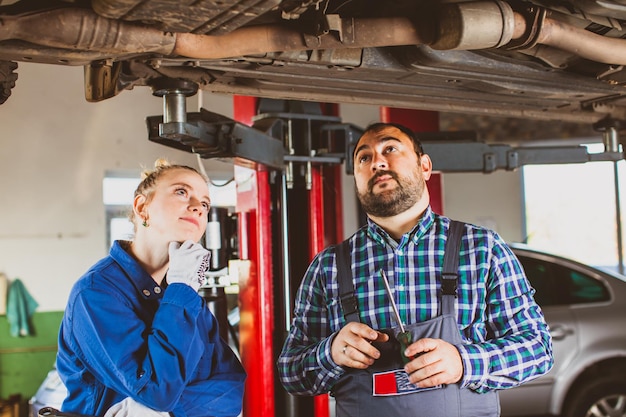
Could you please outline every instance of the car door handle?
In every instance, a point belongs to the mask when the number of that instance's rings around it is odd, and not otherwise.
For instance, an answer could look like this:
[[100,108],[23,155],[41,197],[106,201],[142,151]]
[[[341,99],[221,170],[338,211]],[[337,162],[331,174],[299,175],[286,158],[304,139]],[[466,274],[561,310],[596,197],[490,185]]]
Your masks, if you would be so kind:
[[550,333],[553,340],[562,340],[566,338],[568,336],[574,334],[574,330],[570,327],[565,325],[561,325],[557,324],[558,325],[551,326],[550,329]]

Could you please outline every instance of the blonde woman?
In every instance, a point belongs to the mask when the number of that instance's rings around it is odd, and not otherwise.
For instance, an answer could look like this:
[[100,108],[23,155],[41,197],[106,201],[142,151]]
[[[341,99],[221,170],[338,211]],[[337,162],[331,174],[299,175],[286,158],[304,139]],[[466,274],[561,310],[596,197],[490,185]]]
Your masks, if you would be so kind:
[[68,392],[61,411],[96,416],[165,416],[184,417],[207,416],[238,416],[241,411],[245,373],[236,356],[219,336],[218,323],[197,291],[208,267],[209,252],[198,243],[205,232],[210,202],[207,180],[193,168],[158,160],[153,171],[147,171],[135,193],[131,218],[135,228],[133,241],[115,241],[109,255],[92,266],[76,283],[71,292],[60,330],[57,368]]

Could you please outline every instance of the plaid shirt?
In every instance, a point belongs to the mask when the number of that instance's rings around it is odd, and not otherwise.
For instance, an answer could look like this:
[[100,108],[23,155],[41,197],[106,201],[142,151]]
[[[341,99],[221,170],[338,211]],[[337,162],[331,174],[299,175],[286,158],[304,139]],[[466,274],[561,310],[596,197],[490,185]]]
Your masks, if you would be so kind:
[[[465,369],[460,385],[479,392],[513,387],[547,373],[553,365],[551,339],[542,312],[533,299],[534,291],[526,278],[520,263],[510,249],[494,231],[466,224],[460,250],[457,308],[457,322],[464,344],[457,346]],[[394,291],[395,300],[404,324],[422,322],[438,316],[440,307],[440,276],[450,219],[436,214],[429,207],[417,225],[397,242],[371,220],[350,238],[355,292],[361,321],[374,329],[390,328],[396,326],[392,308],[378,270],[384,269]],[[314,395],[328,392],[346,371],[331,359],[330,348],[334,335],[346,324],[339,301],[335,247],[331,246],[318,254],[311,263],[298,290],[292,326],[278,361],[279,374],[286,391],[297,394]]]

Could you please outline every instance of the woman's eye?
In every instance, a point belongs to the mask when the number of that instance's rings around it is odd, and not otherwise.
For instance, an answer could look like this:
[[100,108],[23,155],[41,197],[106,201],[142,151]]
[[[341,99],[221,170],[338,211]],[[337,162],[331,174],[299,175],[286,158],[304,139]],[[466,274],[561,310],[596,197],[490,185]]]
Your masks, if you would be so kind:
[[187,191],[183,188],[179,188],[177,189],[176,189],[175,193],[179,195],[183,195],[183,196],[187,194]]
[[204,202],[202,204],[204,208],[204,209],[208,211],[210,208],[210,203]]

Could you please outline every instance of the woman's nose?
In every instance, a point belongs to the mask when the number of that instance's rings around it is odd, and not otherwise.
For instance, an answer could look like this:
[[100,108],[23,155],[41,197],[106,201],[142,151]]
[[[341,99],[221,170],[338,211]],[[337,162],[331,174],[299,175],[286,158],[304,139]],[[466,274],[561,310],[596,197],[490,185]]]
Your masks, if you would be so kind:
[[189,201],[190,208],[194,211],[204,211],[204,207],[203,202],[197,199],[193,198]]

